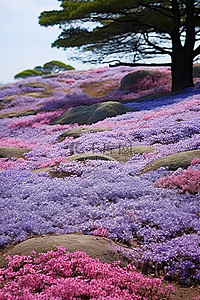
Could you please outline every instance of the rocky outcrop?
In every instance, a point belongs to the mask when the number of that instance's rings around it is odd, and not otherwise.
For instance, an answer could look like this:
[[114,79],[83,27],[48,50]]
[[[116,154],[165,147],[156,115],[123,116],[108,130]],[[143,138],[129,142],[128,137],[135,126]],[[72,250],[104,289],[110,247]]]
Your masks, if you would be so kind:
[[112,101],[105,101],[107,102],[96,103],[89,106],[83,105],[84,106],[79,106],[72,108],[60,115],[57,119],[52,122],[53,126],[55,124],[60,124],[65,125],[63,124],[77,123],[80,125],[85,125],[83,124],[89,125],[97,122],[103,120],[108,117],[112,117],[123,114],[134,110],[118,102]]
[[94,152],[80,153],[76,154],[66,157],[67,162],[68,161],[78,160],[80,161],[88,159],[99,160],[97,159],[104,160],[108,160],[121,162],[125,162],[129,160],[134,154],[150,153],[155,151],[155,147],[151,146],[141,145],[139,146],[135,146],[123,147],[110,150],[106,150],[105,152],[101,153],[92,153]]
[[0,146],[0,158],[10,158],[14,157],[19,158],[23,157],[24,152],[25,153],[27,153],[32,150],[31,149],[23,148],[12,147],[8,147]]
[[77,138],[84,134],[89,133],[94,133],[99,132],[110,131],[113,129],[108,127],[103,127],[89,128],[75,127],[77,128],[70,129],[65,132],[62,134],[57,138],[57,142],[62,142],[66,137],[70,137]]
[[138,145],[140,146],[135,146],[123,147],[115,149],[105,151],[104,154],[111,157],[116,160],[120,162],[125,162],[131,158],[134,154],[136,154],[141,153],[139,154],[146,153],[150,153],[155,151],[155,147],[154,146]]
[[134,85],[137,84],[138,81],[142,79],[148,75],[152,74],[155,71],[149,70],[140,70],[130,73],[123,77],[120,83],[120,89],[121,91],[125,91],[129,89]]
[[[23,95],[29,97],[41,98],[45,98],[52,97],[55,89],[54,87],[46,83],[38,81],[32,81],[34,82],[24,83],[18,86],[23,89],[23,87],[28,87],[32,89],[32,91],[30,92],[25,92],[20,94],[18,95]],[[39,87],[40,90],[42,87],[43,91],[40,92],[36,91]]]
[[[66,156],[66,161],[70,162],[76,160],[80,161],[89,160],[103,160],[112,161],[125,162],[129,160],[134,154],[138,154],[154,152],[155,151],[155,147],[151,146],[141,145],[137,146],[133,146],[120,148],[109,150],[107,150],[103,153],[96,153],[90,152],[74,154],[67,157]],[[52,172],[52,168],[55,168],[53,167],[44,167],[46,168],[37,169],[33,171],[33,173],[44,172],[49,172],[50,175],[54,177],[66,177],[64,176],[63,176],[58,173]],[[70,177],[70,174],[66,175]]]
[[90,97],[94,97],[98,98],[100,97],[104,97],[114,90],[119,87],[119,85],[118,81],[112,80],[108,80],[106,81],[97,82],[83,83],[81,86],[82,89],[84,93],[85,93]]
[[25,108],[25,110],[14,112],[0,113],[0,119],[7,118],[11,118],[24,116],[35,115],[38,113],[49,111],[50,110],[44,109],[38,109],[32,110],[28,109],[26,110]]
[[0,258],[0,267],[6,267],[7,263],[5,259],[9,254],[12,258],[15,255],[19,255],[23,256],[30,255],[33,250],[37,253],[46,252],[55,249],[60,246],[64,247],[67,251],[71,252],[82,251],[86,253],[93,258],[97,258],[104,262],[111,263],[117,260],[120,260],[122,265],[128,264],[121,254],[112,252],[110,248],[118,245],[107,238],[97,236],[77,234],[65,234],[63,235],[53,235],[41,237],[31,238],[24,241],[16,245],[6,252]]
[[24,83],[18,86],[21,88],[22,87],[30,87],[34,89],[42,88],[46,90],[49,89],[54,89],[54,87],[46,83],[39,81],[31,81],[33,82]]
[[76,154],[66,157],[66,161],[71,161],[78,160],[76,161],[91,160],[103,160],[112,161],[116,161],[113,157],[106,155],[102,153],[95,153],[91,152],[87,152],[85,153],[80,153]]
[[151,163],[147,164],[143,170],[142,173],[145,173],[149,171],[153,171],[158,169],[161,167],[169,167],[169,170],[176,170],[180,167],[184,169],[188,167],[193,159],[196,157],[200,158],[200,149],[196,150],[194,150],[182,152],[170,155],[167,156],[160,159],[156,160]]

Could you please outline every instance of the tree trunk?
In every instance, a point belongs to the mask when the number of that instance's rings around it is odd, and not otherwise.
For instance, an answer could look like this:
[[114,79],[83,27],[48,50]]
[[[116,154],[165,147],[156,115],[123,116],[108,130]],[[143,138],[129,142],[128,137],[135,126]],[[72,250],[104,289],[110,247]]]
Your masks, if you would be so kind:
[[175,50],[174,50],[172,54],[172,63],[171,67],[172,77],[172,91],[180,91],[186,89],[184,88],[192,87],[194,86],[193,77],[193,55],[192,51],[189,51],[183,47],[180,48]]

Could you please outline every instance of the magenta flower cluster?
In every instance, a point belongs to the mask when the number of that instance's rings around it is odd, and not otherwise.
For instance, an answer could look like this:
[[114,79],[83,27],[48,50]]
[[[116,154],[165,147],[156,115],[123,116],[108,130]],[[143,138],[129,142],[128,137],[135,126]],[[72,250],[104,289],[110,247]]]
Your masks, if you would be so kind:
[[96,237],[97,236],[108,237],[109,233],[107,229],[103,227],[98,227],[100,228],[95,229],[93,233]]
[[55,251],[50,251],[46,253],[40,253],[38,258],[33,251],[31,256],[15,256],[9,263],[7,269],[0,269],[0,299],[20,300],[31,299],[78,299],[115,299],[123,300],[127,299],[138,300],[147,299],[156,300],[173,299],[173,287],[169,285],[163,287],[161,279],[152,279],[145,277],[140,273],[137,273],[134,266],[129,265],[121,269],[117,261],[112,264],[102,263],[97,259],[92,259],[83,252],[77,252],[73,253],[67,252],[64,248],[60,247]]

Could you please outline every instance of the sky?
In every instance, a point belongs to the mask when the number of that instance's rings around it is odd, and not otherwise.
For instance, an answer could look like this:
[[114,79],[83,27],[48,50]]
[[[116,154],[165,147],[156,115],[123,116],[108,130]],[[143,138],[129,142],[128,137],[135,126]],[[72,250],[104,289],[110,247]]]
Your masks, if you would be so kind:
[[2,84],[9,83],[14,81],[14,75],[26,69],[32,69],[37,66],[42,65],[47,62],[53,60],[58,60],[71,65],[78,70],[94,68],[94,65],[87,64],[83,64],[80,62],[69,60],[69,54],[62,49],[52,48],[51,43],[55,41],[58,36],[61,32],[57,26],[43,27],[38,24],[38,16],[45,10],[60,9],[60,2],[57,0],[0,0],[0,39],[1,43],[0,52],[0,83]]

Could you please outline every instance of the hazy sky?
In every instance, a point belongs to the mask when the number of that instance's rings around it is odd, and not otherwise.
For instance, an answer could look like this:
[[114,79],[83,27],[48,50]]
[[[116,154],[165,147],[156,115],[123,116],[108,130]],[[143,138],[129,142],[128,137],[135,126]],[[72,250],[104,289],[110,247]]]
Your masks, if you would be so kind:
[[33,69],[35,66],[42,65],[47,62],[53,60],[59,60],[67,64],[70,64],[77,69],[86,69],[93,68],[95,65],[87,65],[68,60],[67,52],[61,49],[51,48],[51,43],[56,39],[60,32],[58,26],[45,28],[38,24],[38,17],[42,11],[46,10],[59,9],[61,3],[57,0],[0,0],[0,39],[1,43],[0,54],[0,83],[14,82],[14,75],[26,69]]

